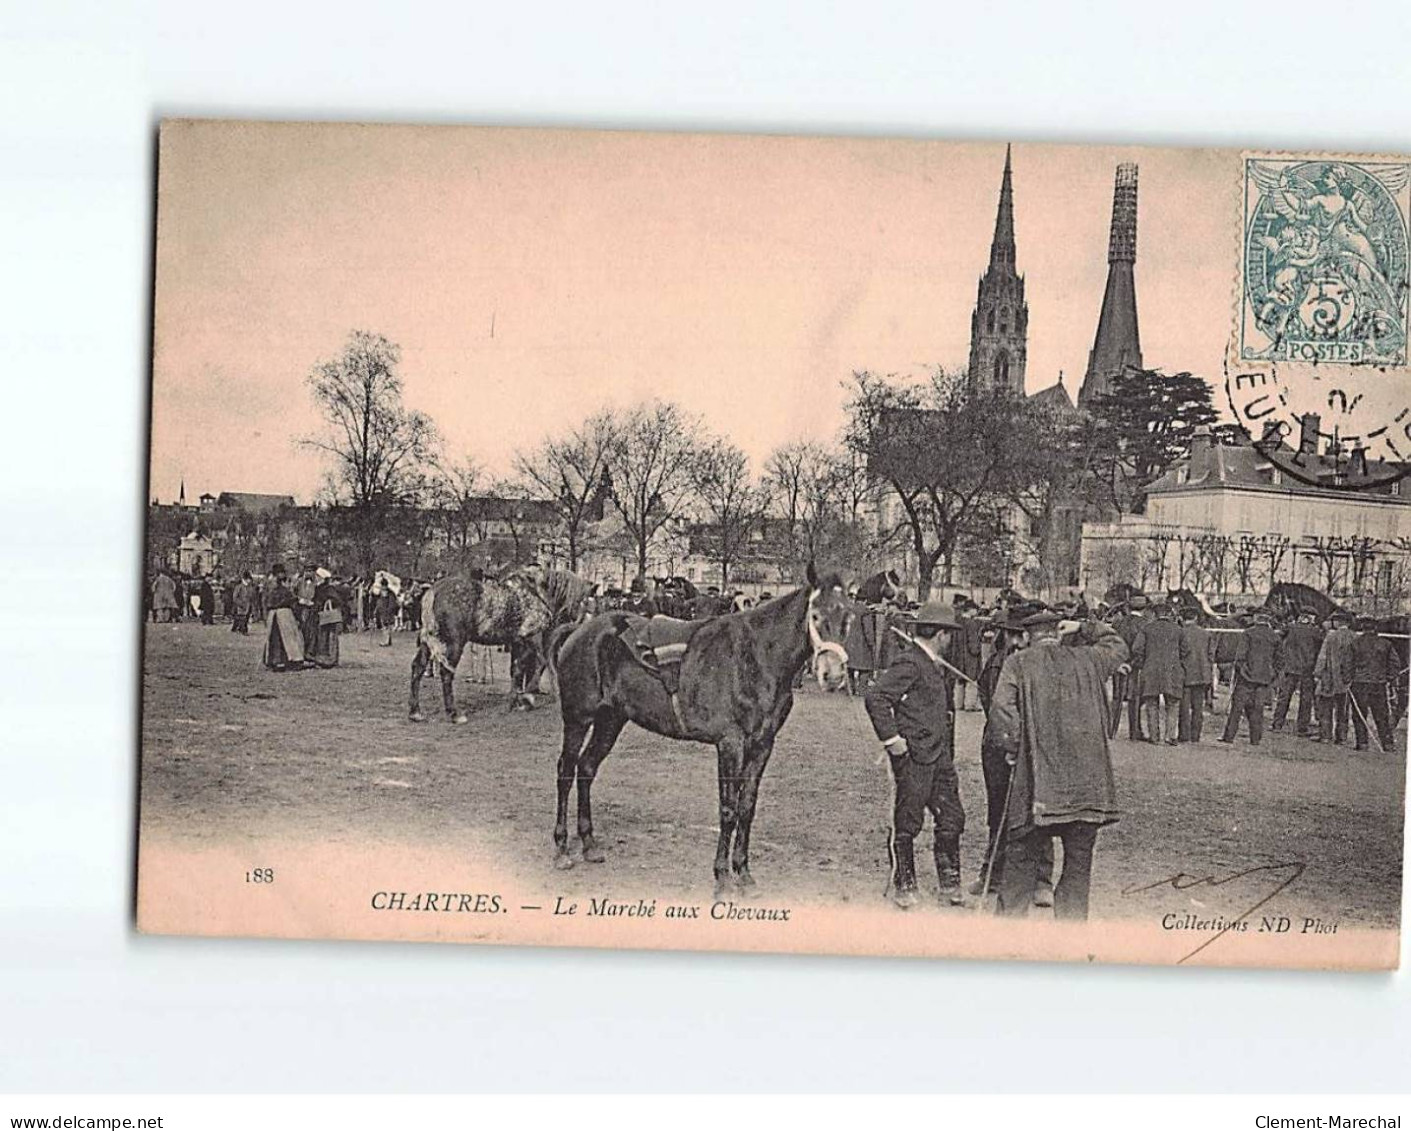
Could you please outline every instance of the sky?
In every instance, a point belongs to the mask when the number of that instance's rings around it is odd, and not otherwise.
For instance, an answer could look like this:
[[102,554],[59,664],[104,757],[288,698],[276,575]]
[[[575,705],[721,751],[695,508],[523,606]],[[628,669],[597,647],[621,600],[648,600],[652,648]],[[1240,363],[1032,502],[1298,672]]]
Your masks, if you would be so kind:
[[[930,365],[965,366],[977,283],[988,262],[1006,143],[433,127],[176,122],[163,125],[159,160],[151,494],[163,501],[229,490],[314,496],[324,476],[321,456],[296,444],[321,426],[304,378],[319,361],[337,355],[351,329],[374,331],[401,345],[406,404],[433,416],[453,458],[473,457],[491,476],[509,473],[515,451],[573,427],[602,406],[655,397],[676,401],[747,451],[757,469],[778,444],[838,434],[849,374],[861,369],[918,376]],[[1137,292],[1145,364],[1219,380],[1231,323],[1239,232],[1239,160],[1236,151],[1037,145],[1013,142],[1017,268],[1025,277],[1030,312],[1027,387],[1031,393],[1064,377],[1076,397],[1104,292],[1114,165],[1131,159],[1140,165]]]

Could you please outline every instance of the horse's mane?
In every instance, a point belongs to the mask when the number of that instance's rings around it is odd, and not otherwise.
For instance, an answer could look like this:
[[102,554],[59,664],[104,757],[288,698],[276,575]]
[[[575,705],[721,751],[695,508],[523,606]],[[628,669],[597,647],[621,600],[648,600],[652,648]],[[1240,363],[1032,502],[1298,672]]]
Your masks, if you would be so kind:
[[580,608],[592,589],[592,584],[571,571],[555,569],[544,570],[542,585],[544,595],[551,608],[558,614],[570,616]]

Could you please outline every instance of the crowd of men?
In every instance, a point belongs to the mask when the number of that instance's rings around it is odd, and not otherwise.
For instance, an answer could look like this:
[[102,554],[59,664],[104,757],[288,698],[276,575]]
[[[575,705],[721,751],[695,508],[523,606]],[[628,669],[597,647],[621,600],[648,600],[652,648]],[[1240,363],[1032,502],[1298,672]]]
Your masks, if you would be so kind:
[[228,580],[218,570],[196,578],[165,567],[157,570],[145,588],[146,612],[153,624],[192,620],[208,626],[229,620],[232,633],[248,634],[251,620],[273,628],[277,609],[289,609],[300,638],[295,648],[289,634],[272,631],[266,653],[266,665],[281,670],[304,666],[327,666],[336,661],[336,636],[349,631],[378,631],[383,645],[390,645],[394,630],[419,630],[423,595],[433,582],[420,579],[398,579],[381,571],[368,578],[355,575],[338,577],[320,566],[304,565],[291,572],[279,563],[258,577],[247,570]]
[[1223,667],[1232,690],[1221,742],[1234,743],[1243,724],[1253,745],[1262,742],[1265,711],[1273,710],[1272,730],[1284,731],[1296,695],[1295,732],[1314,742],[1345,744],[1350,716],[1356,750],[1366,750],[1373,735],[1382,753],[1396,753],[1395,728],[1406,707],[1401,654],[1373,621],[1338,612],[1322,625],[1307,611],[1280,629],[1266,610],[1255,610],[1222,642],[1193,609],[1135,597],[1105,620],[1091,616],[1076,598],[1053,609],[1008,601],[988,611],[961,597],[885,614],[886,628],[859,635],[859,655],[848,646],[874,730],[886,750],[894,784],[891,897],[904,910],[919,902],[914,846],[929,811],[934,829],[934,855],[940,900],[954,906],[962,903],[960,843],[965,824],[954,761],[955,714],[968,707],[972,688],[986,717],[980,752],[986,791],[988,843],[971,895],[997,894],[997,913],[1012,916],[1051,905],[1058,920],[1086,920],[1096,833],[1118,817],[1110,748],[1125,707],[1129,739],[1147,743],[1201,743],[1205,713],[1213,708],[1216,671]]

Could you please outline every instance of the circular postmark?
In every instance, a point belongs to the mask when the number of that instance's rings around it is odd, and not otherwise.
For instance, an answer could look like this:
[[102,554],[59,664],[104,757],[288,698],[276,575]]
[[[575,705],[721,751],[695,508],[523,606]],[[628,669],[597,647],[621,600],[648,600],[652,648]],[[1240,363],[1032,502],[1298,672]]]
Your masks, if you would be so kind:
[[1280,365],[1270,362],[1255,366],[1227,364],[1225,387],[1231,411],[1254,445],[1283,472],[1314,487],[1354,491],[1374,489],[1402,479],[1411,467],[1411,375],[1379,368],[1342,365]]

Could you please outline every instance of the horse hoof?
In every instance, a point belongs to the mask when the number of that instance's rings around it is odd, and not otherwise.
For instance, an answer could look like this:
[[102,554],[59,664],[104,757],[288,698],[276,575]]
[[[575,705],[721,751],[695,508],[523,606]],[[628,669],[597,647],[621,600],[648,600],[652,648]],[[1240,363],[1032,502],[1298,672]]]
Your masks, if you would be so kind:
[[595,845],[584,847],[582,855],[584,861],[590,863],[604,863],[606,859],[605,854],[601,848]]
[[424,713],[420,711],[415,711],[410,713],[408,717],[410,722],[418,723],[426,721]]
[[451,723],[454,725],[462,725],[468,723],[468,716],[464,713],[457,713],[451,717]]
[[566,871],[571,869],[575,866],[572,857],[565,852],[556,855],[554,863],[554,869],[562,871]]
[[748,871],[736,872],[734,879],[735,884],[739,891],[743,892],[747,892],[756,887],[757,883]]

